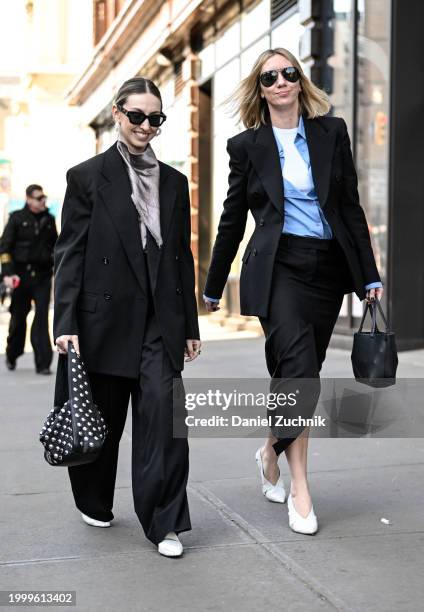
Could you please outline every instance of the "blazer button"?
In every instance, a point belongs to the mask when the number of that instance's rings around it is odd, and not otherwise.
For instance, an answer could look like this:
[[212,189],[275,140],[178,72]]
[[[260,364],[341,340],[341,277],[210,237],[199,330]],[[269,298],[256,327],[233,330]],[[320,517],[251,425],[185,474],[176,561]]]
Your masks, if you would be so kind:
[[335,181],[337,182],[341,182],[341,176],[339,175],[335,175]]
[[256,256],[258,251],[257,250],[255,247],[252,252],[253,256]]
[[181,288],[177,287],[179,288],[176,288],[176,293],[179,295],[183,294],[182,293],[182,292]]
[[179,260],[179,255],[175,255],[175,260]]
[[259,224],[260,226],[264,226],[264,221],[261,217]]
[[108,301],[109,300],[111,300],[112,296],[110,293],[106,292],[104,292],[104,299]]
[[102,260],[102,261],[104,265],[108,265],[109,263],[109,259],[106,257],[105,256]]

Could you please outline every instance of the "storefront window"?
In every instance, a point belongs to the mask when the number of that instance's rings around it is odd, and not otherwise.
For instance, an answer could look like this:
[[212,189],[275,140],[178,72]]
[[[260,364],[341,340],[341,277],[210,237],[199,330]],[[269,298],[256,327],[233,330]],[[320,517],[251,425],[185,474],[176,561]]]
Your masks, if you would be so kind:
[[153,139],[151,143],[157,157],[184,173],[188,174],[188,170],[187,165],[189,157],[189,139],[181,137],[182,131],[186,129],[189,125],[189,110],[185,100],[181,97],[176,99],[172,106],[166,108],[165,112],[167,119],[162,128],[163,134],[157,138]]
[[[334,0],[333,6],[334,14],[333,26],[334,38],[334,54],[328,59],[328,63],[333,69],[333,86],[330,95],[333,116],[344,117],[350,134],[352,138],[354,90],[353,85],[354,79],[354,0]],[[359,301],[357,297],[346,294],[341,309],[338,324],[346,328],[351,326],[349,312],[352,299]]]
[[213,97],[213,189],[214,211],[214,231],[216,230],[222,210],[222,204],[225,198],[228,185],[227,179],[228,173],[228,157],[226,153],[226,149],[227,139],[236,134],[238,130],[237,125],[238,117],[231,117],[231,105],[227,104],[227,100],[238,84],[240,79],[240,60],[237,58],[220,70],[214,74]]
[[334,12],[333,29],[334,33],[334,54],[329,58],[328,63],[333,69],[333,87],[330,97],[332,105],[332,111],[334,116],[343,117],[347,123],[349,134],[352,134],[353,110],[353,99],[354,93],[353,89],[354,75],[354,5],[352,0],[334,0],[333,8]]
[[[388,128],[389,106],[390,26],[390,2],[386,0],[358,0],[358,77],[357,112],[357,166],[359,178],[359,190],[361,203],[367,216],[376,261],[383,283],[385,283],[387,272],[388,176]],[[357,308],[353,315],[360,316],[362,309]]]

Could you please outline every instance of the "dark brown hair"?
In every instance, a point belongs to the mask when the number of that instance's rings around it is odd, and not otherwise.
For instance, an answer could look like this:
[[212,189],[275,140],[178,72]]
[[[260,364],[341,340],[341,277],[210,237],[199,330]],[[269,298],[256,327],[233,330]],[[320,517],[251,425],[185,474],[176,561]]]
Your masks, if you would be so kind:
[[36,184],[32,184],[27,187],[25,192],[27,197],[32,197],[33,192],[38,190],[40,191],[43,191],[43,189],[40,185]]
[[153,81],[150,80],[143,77],[134,77],[124,82],[119,89],[115,97],[114,102],[115,105],[124,104],[129,96],[133,94],[137,94],[150,93],[159,99],[162,109],[162,98],[159,90]]

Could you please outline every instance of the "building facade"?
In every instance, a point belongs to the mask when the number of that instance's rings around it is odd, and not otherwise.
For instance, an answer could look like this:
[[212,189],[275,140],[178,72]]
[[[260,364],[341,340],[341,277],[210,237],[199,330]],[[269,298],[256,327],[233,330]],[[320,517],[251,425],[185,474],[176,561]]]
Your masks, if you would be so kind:
[[65,168],[77,163],[83,155],[89,156],[93,149],[94,137],[88,126],[80,124],[78,109],[69,106],[65,95],[80,72],[92,48],[91,4],[84,0],[16,0],[8,3],[3,15],[0,42],[0,232],[10,212],[23,206],[26,186],[32,183],[42,184],[49,197],[48,203],[54,215],[59,213],[65,185]]
[[[266,0],[93,0],[93,51],[89,62],[69,92],[68,102],[79,109],[80,123],[91,127],[95,136],[95,151],[100,152],[112,144],[116,138],[111,115],[111,104],[114,94],[125,79],[139,74],[152,79],[160,86],[168,119],[154,147],[159,158],[183,171],[189,177],[192,208],[192,246],[195,259],[200,311],[203,306],[201,297],[213,242],[227,188],[228,160],[225,152],[227,139],[243,129],[228,102],[237,84],[250,70],[258,54],[266,49],[279,46],[287,48],[298,56],[306,73],[331,96],[332,114],[344,117],[348,126],[358,173],[361,203],[366,212],[374,250],[385,288],[384,304],[397,334],[399,347],[404,349],[424,346],[424,281],[423,274],[424,216],[422,210],[422,174],[416,168],[421,120],[411,112],[422,104],[423,76],[412,72],[410,59],[400,45],[402,39],[421,49],[423,42],[416,23],[424,11],[419,0],[411,0],[407,7],[397,0]],[[239,317],[238,289],[240,256],[254,228],[249,218],[244,238],[231,270],[220,316],[240,326],[249,324],[249,319]],[[336,330],[341,336],[350,337],[362,313],[362,303],[353,294],[345,297]],[[407,294],[399,295],[399,287],[409,286],[405,279],[411,279],[414,285],[414,301],[407,302]],[[408,221],[401,214],[400,205],[408,211]],[[404,91],[398,89],[398,79],[405,84]],[[407,194],[407,203],[400,202]],[[408,16],[414,14],[414,24]]]

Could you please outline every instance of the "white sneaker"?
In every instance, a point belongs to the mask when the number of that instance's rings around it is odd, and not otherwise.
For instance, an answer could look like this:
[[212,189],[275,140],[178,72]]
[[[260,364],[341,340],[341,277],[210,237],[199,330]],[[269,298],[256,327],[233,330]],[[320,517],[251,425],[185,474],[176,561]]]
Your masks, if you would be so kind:
[[318,525],[317,518],[314,512],[313,505],[310,511],[306,518],[299,514],[295,508],[291,493],[288,497],[288,503],[287,501],[289,520],[289,524],[292,530],[296,532],[308,535],[311,535],[316,533],[318,529]]
[[91,526],[104,528],[109,527],[110,527],[110,521],[100,521],[92,518],[82,513],[81,512],[81,516],[84,522]]
[[264,496],[270,501],[280,503],[284,503],[286,499],[286,493],[284,487],[284,483],[281,474],[276,484],[274,485],[265,478],[264,473],[261,453],[261,449],[258,449],[256,453],[255,457],[260,473],[262,485],[262,491]]
[[182,555],[183,551],[183,547],[181,542],[175,532],[169,532],[165,537],[158,545],[158,552],[162,555],[169,557],[178,557]]

